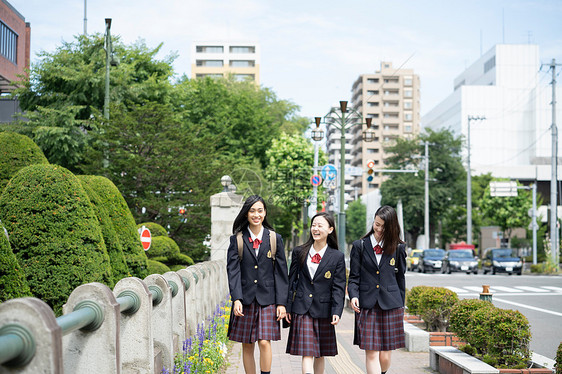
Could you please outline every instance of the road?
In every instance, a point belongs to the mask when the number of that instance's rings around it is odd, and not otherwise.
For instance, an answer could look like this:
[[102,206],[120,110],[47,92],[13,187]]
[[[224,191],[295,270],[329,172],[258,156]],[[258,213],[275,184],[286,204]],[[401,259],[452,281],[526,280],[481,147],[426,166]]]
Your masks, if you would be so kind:
[[518,310],[526,316],[530,323],[532,336],[530,350],[554,360],[558,346],[562,341],[562,276],[530,275],[507,275],[503,274],[493,275],[474,274],[468,275],[463,273],[443,274],[425,274],[414,272],[406,272],[406,288],[410,288],[420,285],[445,287],[455,291],[460,298],[478,298],[483,285],[490,285],[493,304],[500,308]]

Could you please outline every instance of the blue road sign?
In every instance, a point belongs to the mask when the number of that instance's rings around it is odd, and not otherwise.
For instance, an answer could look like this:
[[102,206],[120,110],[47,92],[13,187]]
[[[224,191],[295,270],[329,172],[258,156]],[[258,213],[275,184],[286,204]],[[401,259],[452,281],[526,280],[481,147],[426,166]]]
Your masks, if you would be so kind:
[[313,175],[310,180],[312,185],[315,187],[319,186],[322,182],[322,177],[319,175]]
[[321,172],[322,178],[326,181],[328,181],[335,180],[337,175],[337,171],[336,167],[332,164],[327,164],[322,167]]

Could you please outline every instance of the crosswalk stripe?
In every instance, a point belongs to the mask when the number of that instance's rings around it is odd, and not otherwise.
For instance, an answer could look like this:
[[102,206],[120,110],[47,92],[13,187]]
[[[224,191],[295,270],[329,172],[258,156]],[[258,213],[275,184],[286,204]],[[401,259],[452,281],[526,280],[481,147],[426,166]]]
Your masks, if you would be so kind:
[[480,293],[483,290],[482,287],[468,286],[464,286],[463,288],[471,291]]
[[470,291],[464,290],[464,289],[451,286],[446,286],[446,288],[456,293],[466,293]]
[[506,292],[511,293],[519,293],[524,291],[522,290],[521,290],[509,287],[497,286],[493,286],[490,288],[490,292],[494,293],[498,291]]
[[562,289],[561,287],[549,286],[542,286],[542,288],[544,288],[552,290],[556,292],[558,292],[562,293]]
[[551,292],[548,290],[546,290],[542,288],[539,288],[527,286],[516,286],[516,288],[521,289],[526,291],[539,292],[543,293],[546,292]]

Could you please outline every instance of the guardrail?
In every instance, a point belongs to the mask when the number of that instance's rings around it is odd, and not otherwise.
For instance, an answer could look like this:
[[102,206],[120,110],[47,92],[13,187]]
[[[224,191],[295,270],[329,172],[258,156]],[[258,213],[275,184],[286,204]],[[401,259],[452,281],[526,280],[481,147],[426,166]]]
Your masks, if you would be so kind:
[[56,318],[51,308],[42,300],[35,298],[12,299],[0,304],[0,373],[160,373],[163,367],[173,368],[174,356],[181,348],[181,343],[196,332],[197,325],[206,322],[217,306],[226,298],[228,291],[225,261],[209,261],[187,267],[176,272],[149,275],[143,280],[134,277],[121,279],[112,290],[101,283],[90,283],[79,286],[72,292],[63,308],[63,315]]

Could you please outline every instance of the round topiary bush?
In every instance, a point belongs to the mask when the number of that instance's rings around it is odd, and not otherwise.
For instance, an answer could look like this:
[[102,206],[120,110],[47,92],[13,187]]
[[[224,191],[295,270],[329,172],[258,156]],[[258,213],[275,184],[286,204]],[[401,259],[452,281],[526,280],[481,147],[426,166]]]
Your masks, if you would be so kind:
[[170,268],[161,262],[150,259],[146,262],[148,262],[148,270],[150,274],[163,274],[170,271]]
[[462,299],[452,307],[449,319],[449,330],[455,333],[462,341],[468,341],[470,332],[468,328],[472,318],[473,313],[477,310],[485,308],[495,308],[491,302],[478,299]]
[[93,282],[100,282],[111,286],[111,267],[99,225],[88,197],[77,178],[70,171],[57,165],[39,164],[21,169],[11,180],[0,197],[0,217],[10,236],[11,247],[26,275],[29,286],[33,295],[48,303],[58,315],[72,290],[82,284]]
[[0,223],[0,303],[9,299],[30,296],[32,296],[24,272],[12,250],[4,228]]
[[151,259],[162,262],[168,265],[182,265],[186,266],[193,265],[194,261],[188,256],[181,253],[178,246],[174,240],[166,236],[159,236],[152,238],[152,243],[150,248],[147,252],[147,256]]
[[131,276],[128,269],[122,246],[112,221],[107,210],[106,203],[94,190],[92,186],[94,183],[95,177],[81,175],[83,176],[77,176],[89,198],[92,204],[99,223],[110,260],[112,270],[113,284],[123,278]]
[[103,202],[112,221],[121,245],[128,269],[131,275],[144,279],[148,275],[147,262],[147,257],[141,243],[136,224],[129,208],[125,200],[115,185],[107,178],[100,176],[90,176],[89,179],[91,187],[98,195]]
[[421,315],[420,302],[420,295],[428,289],[432,288],[428,286],[415,286],[407,291],[406,296],[406,306],[409,314],[416,315]]
[[143,226],[144,226],[149,229],[150,232],[152,237],[163,236],[167,237],[168,235],[167,231],[165,228],[158,224],[153,222],[147,222],[139,224],[137,226],[138,230],[139,229]]
[[420,294],[419,308],[421,312],[420,315],[427,324],[430,331],[436,331],[445,332],[447,329],[449,321],[449,315],[453,306],[459,301],[457,294],[449,289],[442,287],[430,287]]
[[48,161],[41,150],[29,137],[11,132],[0,132],[0,195],[8,182],[21,168],[35,164],[48,164]]

